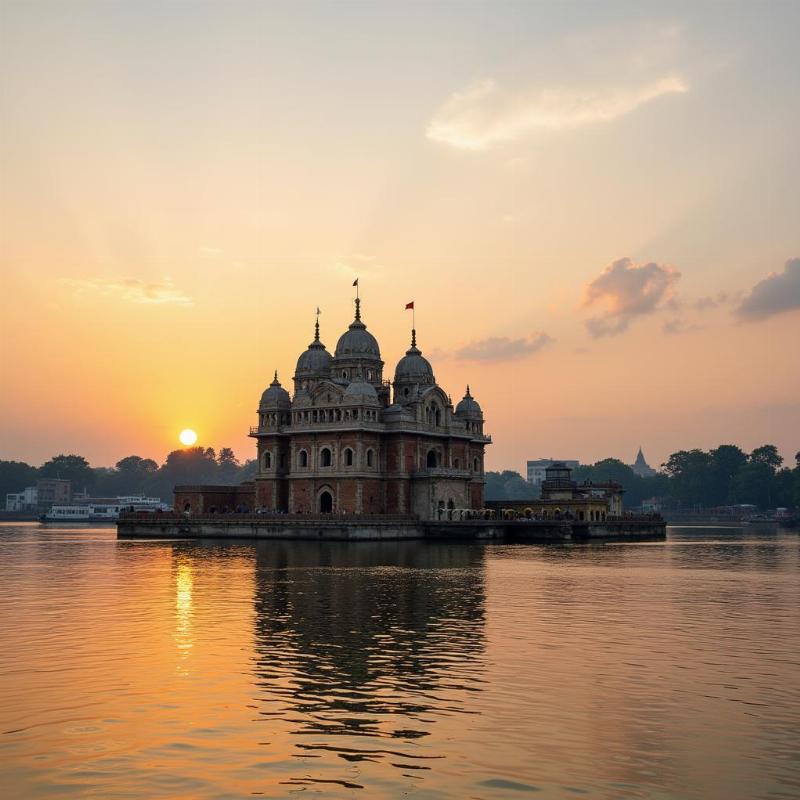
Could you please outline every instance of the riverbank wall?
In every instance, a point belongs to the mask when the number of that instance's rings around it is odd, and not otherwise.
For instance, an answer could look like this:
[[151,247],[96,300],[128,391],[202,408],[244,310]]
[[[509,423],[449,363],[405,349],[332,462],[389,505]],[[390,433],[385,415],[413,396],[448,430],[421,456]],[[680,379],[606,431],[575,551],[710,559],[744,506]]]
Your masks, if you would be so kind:
[[293,516],[285,515],[272,516],[237,514],[200,517],[184,517],[179,515],[127,514],[121,516],[117,524],[118,538],[182,539],[253,539],[343,541],[405,540],[471,541],[492,540],[563,543],[597,540],[664,539],[667,532],[664,521],[654,518],[612,520],[600,523],[591,523],[567,520],[510,520],[421,521],[411,517],[314,515]]

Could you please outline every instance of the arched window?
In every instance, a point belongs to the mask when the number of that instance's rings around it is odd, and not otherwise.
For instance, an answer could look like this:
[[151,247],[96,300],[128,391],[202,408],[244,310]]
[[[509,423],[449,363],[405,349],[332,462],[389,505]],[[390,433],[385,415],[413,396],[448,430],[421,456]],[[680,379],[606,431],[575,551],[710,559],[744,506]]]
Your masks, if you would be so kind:
[[347,379],[347,371],[343,369],[341,375],[342,379]]
[[473,461],[473,471],[477,473],[478,472],[480,471],[479,460],[476,456]]
[[435,425],[440,426],[441,424],[441,410],[437,406],[434,413],[435,415],[434,417]]
[[403,391],[404,396],[407,397],[409,396],[410,391],[408,387],[405,387]]
[[347,466],[353,466],[353,451],[350,447],[344,449],[343,457],[344,465]]
[[447,508],[451,510],[455,510],[455,504],[454,502],[451,498],[447,503]]
[[460,467],[460,460],[457,458],[455,458],[453,462],[453,465],[454,469],[459,469]]
[[374,452],[372,449],[368,449],[366,455],[366,462],[368,467],[372,467],[374,460]]
[[332,462],[332,454],[330,448],[324,447],[320,452],[320,465],[323,467],[330,467]]
[[298,466],[304,468],[308,466],[308,454],[306,450],[301,450],[298,454]]
[[271,457],[271,453],[268,451],[264,453],[263,459],[263,463],[264,469],[270,469],[272,460]]
[[427,454],[426,461],[426,465],[429,469],[437,466],[437,455],[435,450],[429,450]]
[[372,382],[373,378],[373,374],[371,369],[366,370],[366,378],[367,382]]
[[284,469],[286,465],[286,457],[285,453],[281,453],[279,456],[279,468]]

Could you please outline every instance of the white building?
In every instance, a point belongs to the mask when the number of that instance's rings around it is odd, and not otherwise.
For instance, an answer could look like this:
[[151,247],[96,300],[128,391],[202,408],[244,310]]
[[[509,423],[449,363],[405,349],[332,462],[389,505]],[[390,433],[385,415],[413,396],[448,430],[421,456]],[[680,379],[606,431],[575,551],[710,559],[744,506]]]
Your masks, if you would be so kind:
[[15,512],[21,512],[35,510],[38,504],[38,492],[37,487],[27,487],[22,492],[16,493],[8,493],[6,496],[6,511]]
[[539,486],[545,480],[547,468],[557,463],[565,466],[571,469],[577,468],[581,463],[577,460],[555,459],[541,459],[537,460],[527,461],[527,481],[532,484]]

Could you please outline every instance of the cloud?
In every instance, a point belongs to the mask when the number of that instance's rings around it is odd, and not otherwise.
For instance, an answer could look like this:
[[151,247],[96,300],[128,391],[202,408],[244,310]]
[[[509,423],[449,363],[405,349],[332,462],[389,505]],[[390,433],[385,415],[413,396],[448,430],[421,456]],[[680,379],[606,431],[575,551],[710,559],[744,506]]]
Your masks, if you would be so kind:
[[498,362],[523,359],[537,352],[552,343],[554,339],[544,332],[537,332],[526,338],[490,337],[472,342],[458,349],[455,353],[455,357],[461,360],[489,362]]
[[634,318],[652,313],[670,302],[675,285],[680,278],[680,272],[668,266],[652,262],[636,266],[629,257],[614,262],[586,287],[584,307],[601,307],[602,313],[586,321],[586,326],[594,338],[622,333]]
[[173,286],[171,280],[167,279],[159,283],[147,283],[137,279],[130,278],[117,281],[99,279],[66,279],[61,282],[77,295],[90,293],[108,297],[114,297],[127,302],[158,305],[169,304],[184,306],[193,306],[193,300],[181,291]]
[[674,335],[694,332],[702,329],[702,326],[692,323],[690,323],[680,318],[671,320],[665,322],[662,329],[665,334]]
[[732,295],[726,292],[720,292],[713,296],[706,296],[699,298],[692,304],[692,308],[697,311],[703,311],[715,309],[734,301],[738,295],[734,294]]
[[428,139],[460,149],[477,151],[502,143],[511,142],[540,131],[571,129],[614,120],[661,96],[687,92],[688,85],[678,76],[668,75],[657,80],[637,86],[609,86],[591,89],[554,88],[516,94],[500,88],[492,79],[483,80],[451,95],[436,113],[428,126],[426,134]]
[[755,321],[762,320],[779,313],[800,309],[800,258],[794,258],[786,261],[783,273],[772,273],[756,284],[735,311],[736,315],[743,319]]

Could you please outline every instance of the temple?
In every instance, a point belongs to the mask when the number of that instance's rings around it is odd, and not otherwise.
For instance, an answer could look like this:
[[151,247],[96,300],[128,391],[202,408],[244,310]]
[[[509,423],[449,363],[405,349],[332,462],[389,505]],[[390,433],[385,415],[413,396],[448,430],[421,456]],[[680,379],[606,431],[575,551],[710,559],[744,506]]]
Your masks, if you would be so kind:
[[228,488],[230,498],[218,490],[212,500],[207,487],[176,487],[176,510],[197,513],[228,510],[284,512],[291,514],[411,515],[421,520],[440,519],[443,510],[484,508],[484,448],[492,441],[484,432],[484,413],[468,387],[455,408],[448,394],[437,384],[431,365],[418,346],[415,328],[411,332],[410,347],[396,365],[392,382],[386,380],[379,344],[362,319],[360,299],[356,298],[354,318],[331,354],[321,340],[318,315],[312,341],[298,357],[291,396],[276,375],[262,395],[258,409],[258,424],[249,430],[257,445],[258,470],[254,483]]

